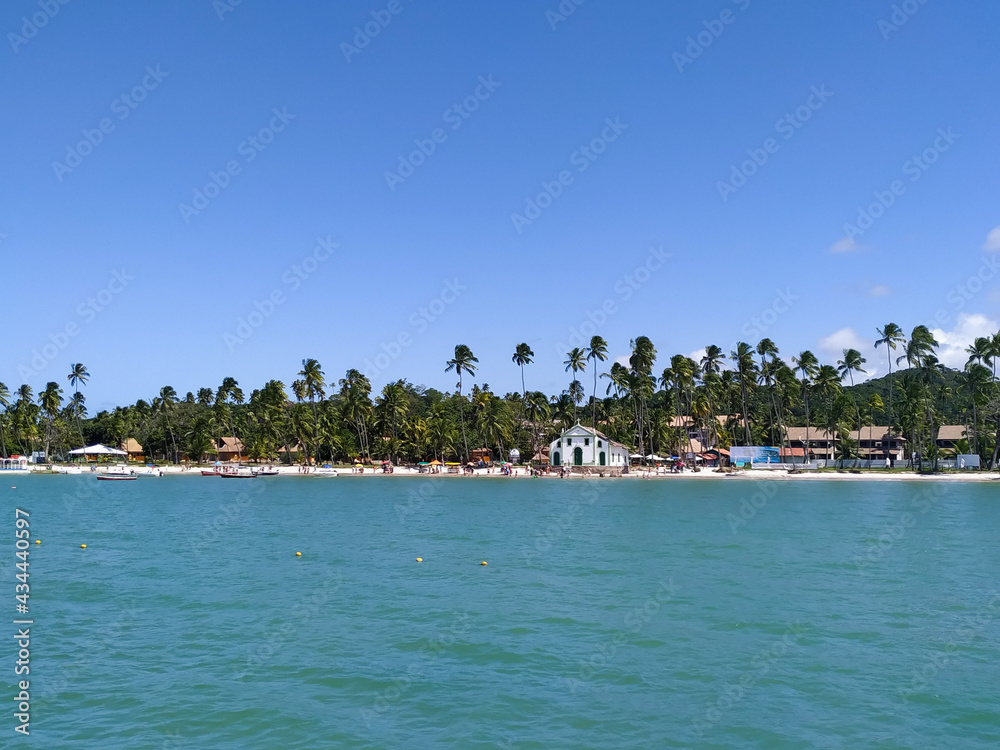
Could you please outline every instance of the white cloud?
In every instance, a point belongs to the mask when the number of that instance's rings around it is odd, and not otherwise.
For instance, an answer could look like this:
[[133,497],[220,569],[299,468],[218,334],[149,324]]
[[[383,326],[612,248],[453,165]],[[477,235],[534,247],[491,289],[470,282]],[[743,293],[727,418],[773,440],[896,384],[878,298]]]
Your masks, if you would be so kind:
[[841,253],[855,251],[860,249],[860,246],[855,242],[853,238],[845,237],[839,240],[830,247],[830,252],[835,253]]
[[884,285],[877,285],[868,290],[868,296],[873,297],[882,297],[890,295],[892,291],[888,286]]
[[851,328],[847,327],[839,330],[822,339],[818,343],[818,348],[829,356],[833,362],[843,357],[843,350],[852,348],[864,352],[871,347],[871,342],[863,338]]
[[941,329],[932,329],[932,333],[940,345],[936,352],[939,359],[943,364],[956,369],[962,369],[969,358],[966,349],[977,337],[992,336],[1000,326],[997,321],[979,313],[973,314],[961,313],[958,318],[955,328],[949,332]]
[[1000,225],[990,231],[983,246],[983,250],[990,252],[1000,252]]
[[613,362],[617,363],[626,367],[626,368],[630,366],[630,355],[622,355],[614,358]]
[[705,348],[701,348],[688,354],[687,356],[700,366],[701,360],[705,357],[707,352]]

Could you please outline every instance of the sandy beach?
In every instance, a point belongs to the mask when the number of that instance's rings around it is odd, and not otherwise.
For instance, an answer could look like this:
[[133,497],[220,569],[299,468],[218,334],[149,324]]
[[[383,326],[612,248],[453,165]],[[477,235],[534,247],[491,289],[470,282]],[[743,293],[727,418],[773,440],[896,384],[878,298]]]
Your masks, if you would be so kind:
[[[867,471],[854,473],[847,469],[831,471],[797,472],[793,473],[780,469],[757,469],[720,473],[710,469],[674,473],[662,468],[658,471],[635,470],[620,477],[600,477],[593,475],[568,474],[563,479],[572,480],[591,479],[706,481],[833,481],[864,482],[868,481],[889,482],[987,482],[1000,480],[1000,474],[978,471],[963,473],[917,474],[912,472],[889,472]],[[511,476],[504,475],[497,469],[478,468],[469,473],[421,473],[414,467],[396,467],[393,473],[383,473],[380,468],[364,467],[363,471],[346,467],[336,469],[336,476],[328,474],[303,473],[301,466],[275,466],[279,474],[270,476],[293,477],[318,481],[345,477],[356,478],[367,477],[399,478],[403,477],[456,480],[478,478],[503,479],[561,479],[558,473],[543,474],[539,477],[531,477],[525,468],[516,468]],[[179,476],[202,477],[201,471],[212,467],[191,467],[167,465],[154,467],[166,476]],[[48,470],[35,469],[32,473],[49,474]],[[96,473],[84,468],[81,475]],[[56,465],[54,475],[62,474],[57,470],[63,467]],[[6,472],[13,476],[24,472]],[[264,480],[271,477],[257,477]]]

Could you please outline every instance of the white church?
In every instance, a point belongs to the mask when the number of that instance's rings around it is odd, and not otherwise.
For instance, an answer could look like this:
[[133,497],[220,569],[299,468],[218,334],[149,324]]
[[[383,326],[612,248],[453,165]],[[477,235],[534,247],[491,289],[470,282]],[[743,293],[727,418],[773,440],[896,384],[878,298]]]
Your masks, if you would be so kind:
[[554,467],[567,466],[599,467],[606,466],[623,468],[627,466],[629,453],[627,447],[608,438],[600,432],[581,425],[577,424],[564,432],[550,444],[550,465]]

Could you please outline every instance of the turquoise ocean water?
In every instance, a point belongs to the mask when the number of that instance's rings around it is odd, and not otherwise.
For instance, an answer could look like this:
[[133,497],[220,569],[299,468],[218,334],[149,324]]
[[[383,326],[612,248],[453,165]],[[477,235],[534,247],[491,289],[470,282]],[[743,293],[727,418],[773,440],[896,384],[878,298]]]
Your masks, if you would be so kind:
[[[14,508],[31,512],[30,582],[32,735],[17,736],[10,710],[0,746],[150,750],[190,748],[1000,748],[1000,485],[716,480],[545,480],[490,478],[276,478],[236,481],[188,476],[99,483],[92,476],[4,476],[3,584],[14,620]],[[0,656],[4,695],[13,705],[15,647],[10,637]]]

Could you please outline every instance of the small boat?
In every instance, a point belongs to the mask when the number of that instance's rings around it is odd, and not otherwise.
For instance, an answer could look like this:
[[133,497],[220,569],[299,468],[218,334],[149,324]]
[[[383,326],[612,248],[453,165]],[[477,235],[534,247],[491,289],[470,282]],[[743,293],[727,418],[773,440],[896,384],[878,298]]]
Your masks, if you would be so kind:
[[96,474],[97,480],[116,480],[121,481],[136,480],[137,476],[135,470],[121,464],[109,468],[102,472]]
[[201,476],[221,476],[222,466],[221,462],[216,462],[211,469],[205,469],[201,470]]
[[79,467],[73,466],[64,467],[58,466],[54,468],[54,472],[59,474],[70,475],[79,475],[83,473]]
[[280,475],[278,469],[273,466],[268,465],[260,468],[257,472],[258,476],[271,476]]
[[237,466],[235,467],[223,467],[219,475],[224,478],[255,478],[258,476],[258,472],[251,467],[245,466]]
[[328,464],[321,467],[315,468],[312,472],[313,475],[320,476],[338,476],[338,471],[332,467]]

